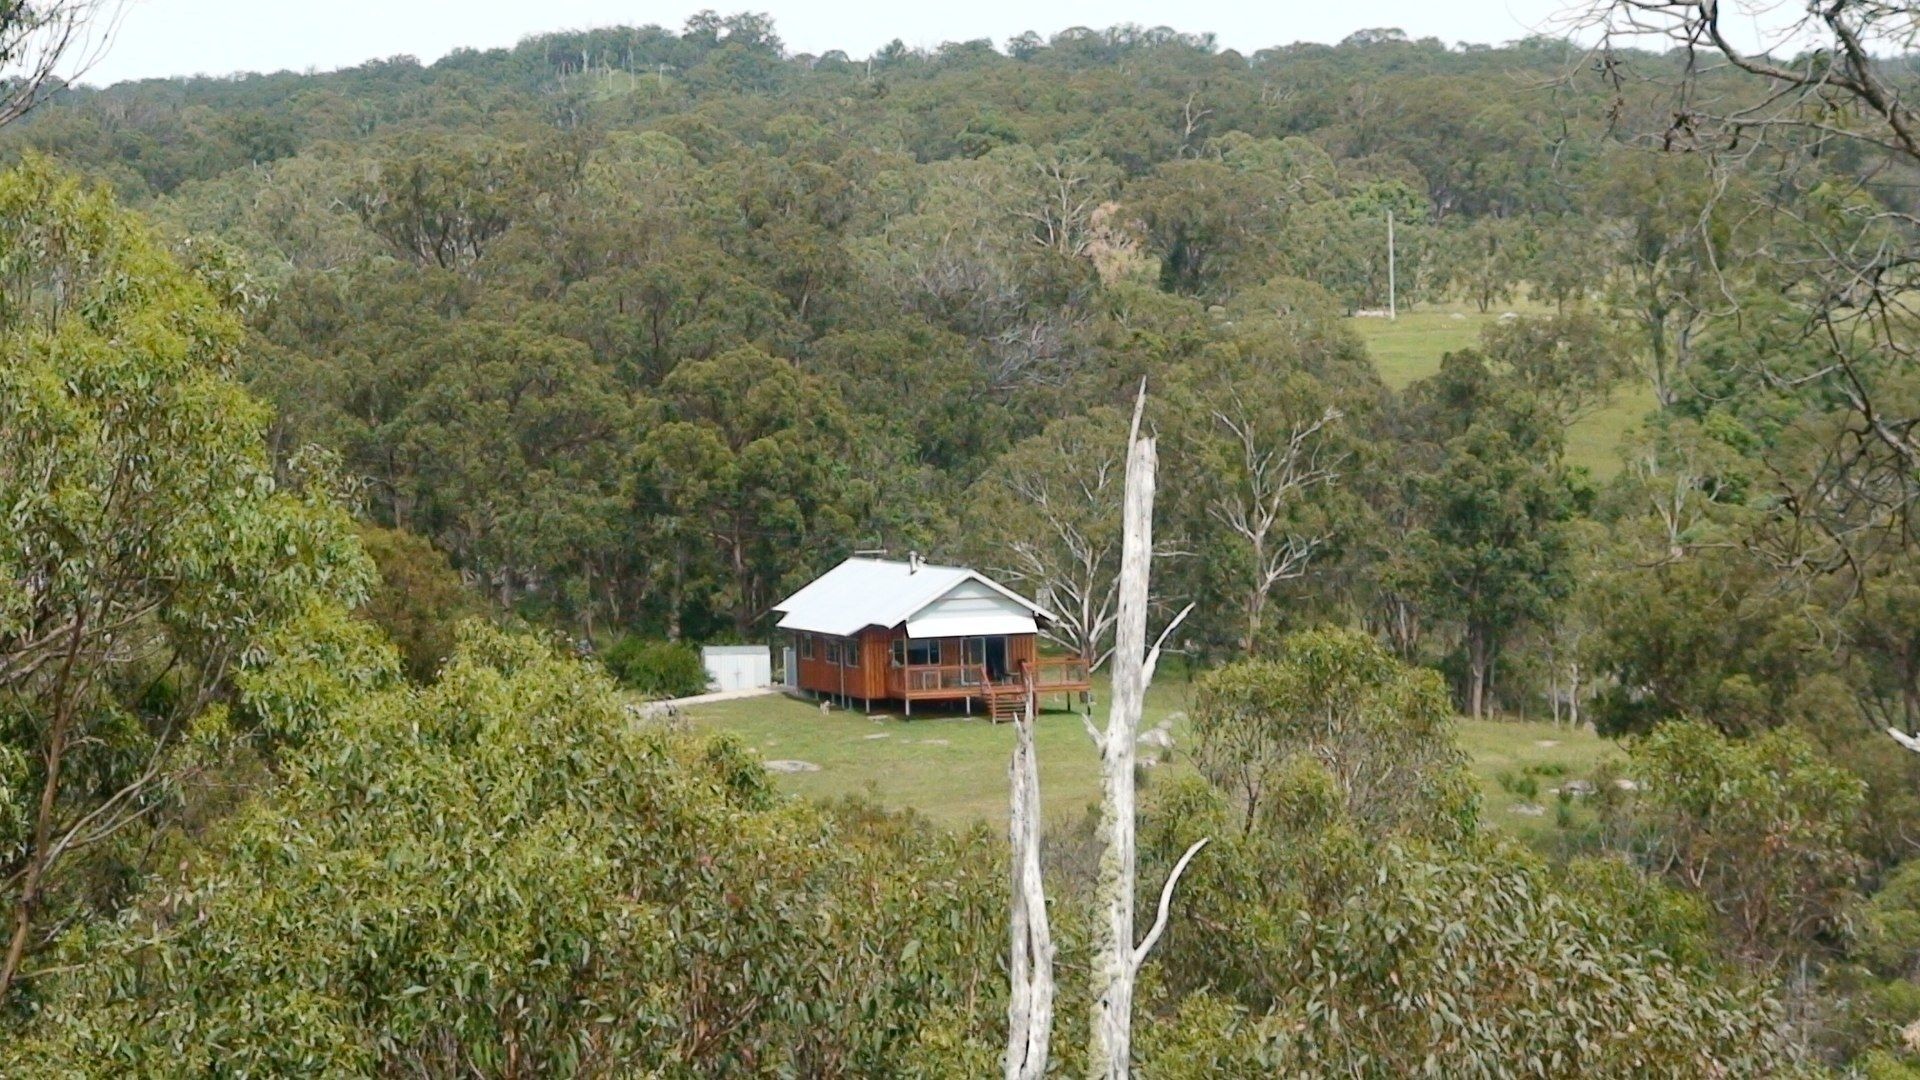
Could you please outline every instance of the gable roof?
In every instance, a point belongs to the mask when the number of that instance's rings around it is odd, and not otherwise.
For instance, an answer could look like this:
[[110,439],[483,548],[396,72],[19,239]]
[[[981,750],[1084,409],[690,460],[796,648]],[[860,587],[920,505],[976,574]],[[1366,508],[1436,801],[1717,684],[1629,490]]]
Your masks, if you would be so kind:
[[1051,615],[1039,606],[973,569],[891,560],[857,557],[849,558],[773,607],[781,616],[777,628],[849,637],[869,626],[896,627],[969,582],[977,582],[1026,611],[1026,619],[1052,619]]

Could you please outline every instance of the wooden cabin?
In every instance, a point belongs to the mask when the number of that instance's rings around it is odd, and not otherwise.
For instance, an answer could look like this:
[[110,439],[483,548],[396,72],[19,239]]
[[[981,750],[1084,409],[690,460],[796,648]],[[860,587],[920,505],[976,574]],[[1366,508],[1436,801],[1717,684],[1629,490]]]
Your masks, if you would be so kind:
[[1089,665],[1083,657],[1041,657],[1036,638],[1053,617],[1036,604],[972,569],[856,556],[846,560],[777,605],[778,629],[790,637],[794,669],[788,684],[824,697],[871,706],[874,701],[898,702],[910,716],[916,703],[942,703],[1002,719],[1024,706],[1027,694],[1089,694]]

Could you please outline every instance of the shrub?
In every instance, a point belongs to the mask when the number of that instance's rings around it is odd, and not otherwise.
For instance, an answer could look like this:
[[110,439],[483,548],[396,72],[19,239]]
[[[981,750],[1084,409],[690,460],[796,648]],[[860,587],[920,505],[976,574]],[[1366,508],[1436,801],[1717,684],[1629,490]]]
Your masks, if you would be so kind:
[[1496,777],[1498,784],[1504,792],[1532,801],[1538,798],[1540,788],[1536,778],[1529,770],[1517,774],[1503,769]]
[[360,614],[381,628],[400,651],[408,676],[420,682],[431,682],[454,647],[455,626],[464,619],[482,614],[483,606],[443,555],[422,537],[401,530],[365,525],[359,530],[362,545],[377,566],[379,578]]
[[1413,834],[1380,835],[1349,809],[1331,769],[1299,756],[1273,794],[1274,811],[1246,830],[1230,797],[1191,776],[1164,781],[1147,806],[1140,835],[1141,880],[1162,881],[1174,859],[1201,835],[1213,840],[1181,880],[1178,910],[1156,952],[1141,1001],[1158,1017],[1174,1016],[1173,1027],[1141,1036],[1155,1075],[1657,1077],[1813,1075],[1767,987],[1715,962],[1705,906],[1648,878],[1623,860],[1589,864],[1558,879],[1532,852],[1496,834],[1440,843]]
[[606,653],[603,663],[624,686],[649,696],[670,698],[702,694],[708,689],[709,680],[698,651],[686,644],[627,636]]
[[1807,736],[1784,728],[1750,739],[1732,739],[1701,723],[1678,721],[1664,724],[1629,748],[1633,767],[1644,783],[1634,797],[1603,808],[1623,819],[1630,843],[1637,839],[1648,862],[1700,893],[1722,918],[1727,935],[1739,954],[1769,961],[1840,928],[1862,863],[1853,846],[1866,793],[1861,780],[1827,760]]

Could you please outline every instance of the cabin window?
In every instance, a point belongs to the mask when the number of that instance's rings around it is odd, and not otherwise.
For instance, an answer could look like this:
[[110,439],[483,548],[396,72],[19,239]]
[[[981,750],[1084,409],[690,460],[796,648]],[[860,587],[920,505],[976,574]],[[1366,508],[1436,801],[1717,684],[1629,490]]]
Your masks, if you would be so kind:
[[810,634],[799,635],[799,654],[801,659],[812,661],[815,657],[814,636]]
[[859,665],[859,648],[857,640],[850,640],[843,643],[841,647],[843,666],[856,669]]
[[827,639],[825,646],[825,661],[831,665],[841,665],[841,645],[836,639]]
[[940,639],[924,639],[922,640],[907,640],[906,645],[907,662],[911,665],[936,665],[941,663]]
[[894,667],[901,667],[906,665],[906,638],[894,638],[891,644],[891,662]]

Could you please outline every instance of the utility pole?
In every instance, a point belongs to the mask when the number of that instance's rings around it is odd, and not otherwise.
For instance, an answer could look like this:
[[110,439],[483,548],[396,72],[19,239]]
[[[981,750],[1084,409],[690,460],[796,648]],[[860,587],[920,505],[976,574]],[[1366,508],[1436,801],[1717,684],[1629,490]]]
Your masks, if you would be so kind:
[[1397,320],[1396,273],[1394,242],[1394,220],[1393,211],[1389,207],[1387,214],[1388,275],[1389,281],[1389,320]]

